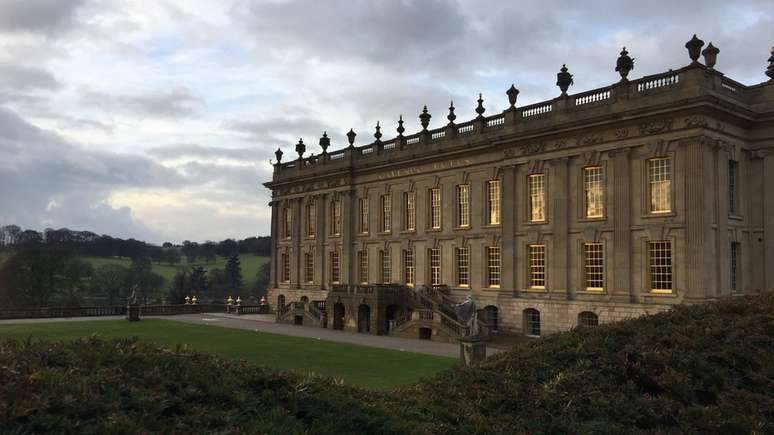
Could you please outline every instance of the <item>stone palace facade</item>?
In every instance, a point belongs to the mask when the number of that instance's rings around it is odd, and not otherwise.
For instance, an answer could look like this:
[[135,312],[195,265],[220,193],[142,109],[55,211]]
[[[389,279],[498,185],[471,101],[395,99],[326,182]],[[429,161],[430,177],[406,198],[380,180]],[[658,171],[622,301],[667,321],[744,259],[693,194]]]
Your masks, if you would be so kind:
[[680,303],[695,303],[730,296],[774,291],[774,50],[766,73],[772,80],[748,87],[714,69],[718,49],[695,38],[686,44],[691,62],[687,67],[629,81],[633,62],[624,48],[616,64],[621,80],[609,86],[573,95],[567,93],[573,77],[564,66],[556,77],[562,95],[552,100],[521,107],[516,105],[518,89],[508,89],[509,109],[488,117],[479,95],[476,119],[458,124],[451,105],[446,127],[430,130],[427,108],[419,115],[423,131],[406,136],[400,120],[395,139],[383,140],[378,124],[373,143],[355,147],[355,133],[350,129],[348,147],[331,152],[326,134],[320,140],[324,153],[306,157],[302,140],[296,147],[298,159],[283,163],[278,149],[273,179],[264,185],[272,190],[272,254],[269,302],[277,308],[279,321],[314,322],[322,326],[376,333],[400,333],[398,324],[416,323],[415,328],[402,327],[403,335],[432,338],[455,335],[439,326],[450,313],[436,306],[435,324],[428,299],[428,313],[417,315],[403,291],[420,288],[441,290],[437,301],[455,302],[472,295],[489,330],[536,335],[658,312]]

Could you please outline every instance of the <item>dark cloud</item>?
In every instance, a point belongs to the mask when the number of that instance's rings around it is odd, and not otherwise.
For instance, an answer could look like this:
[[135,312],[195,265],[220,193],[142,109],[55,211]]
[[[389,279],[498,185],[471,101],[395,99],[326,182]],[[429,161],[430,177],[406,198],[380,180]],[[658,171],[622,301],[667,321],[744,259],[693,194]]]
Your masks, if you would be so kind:
[[216,159],[220,158],[247,161],[255,161],[259,155],[259,150],[255,148],[229,148],[191,144],[176,144],[152,148],[147,151],[150,155],[164,159],[193,158],[211,158]]
[[15,63],[0,63],[0,85],[4,90],[25,91],[33,91],[42,90],[49,91],[56,90],[62,87],[62,84],[48,71],[35,67],[26,66]]
[[142,118],[156,117],[167,118],[183,118],[195,116],[200,113],[204,106],[204,101],[185,87],[175,87],[167,89],[163,89],[138,95],[115,95],[89,90],[83,91],[82,96],[83,102],[87,105],[101,108],[105,110],[126,113]]
[[7,109],[0,109],[0,195],[3,199],[0,205],[0,223],[12,223],[31,228],[41,228],[45,226],[84,228],[103,233],[158,239],[157,235],[131,217],[130,210],[126,208],[113,208],[107,202],[112,189],[138,187],[158,187],[175,188],[185,184],[185,179],[180,174],[145,157],[113,153],[88,149],[69,142],[57,135],[34,126]]
[[75,11],[85,2],[81,0],[3,0],[0,12],[0,32],[38,32],[49,34],[61,32],[69,29],[75,22]]

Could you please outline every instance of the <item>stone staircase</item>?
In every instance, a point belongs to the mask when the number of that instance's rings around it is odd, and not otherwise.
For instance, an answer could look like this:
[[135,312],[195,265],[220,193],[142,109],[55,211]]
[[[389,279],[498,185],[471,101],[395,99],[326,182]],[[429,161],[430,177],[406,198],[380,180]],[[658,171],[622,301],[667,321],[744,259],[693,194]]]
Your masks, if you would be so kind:
[[[453,304],[457,303],[449,297],[448,287],[442,286],[420,286],[415,288],[406,287],[406,294],[409,304],[409,311],[396,320],[390,332],[391,335],[413,338],[421,337],[439,341],[455,342],[460,338],[468,335],[469,327],[458,320]],[[486,324],[479,319],[479,335],[486,340],[490,337],[490,331]]]
[[282,323],[297,324],[321,327],[327,327],[327,315],[317,307],[315,303],[294,301],[296,302],[291,302],[276,310],[276,323]]

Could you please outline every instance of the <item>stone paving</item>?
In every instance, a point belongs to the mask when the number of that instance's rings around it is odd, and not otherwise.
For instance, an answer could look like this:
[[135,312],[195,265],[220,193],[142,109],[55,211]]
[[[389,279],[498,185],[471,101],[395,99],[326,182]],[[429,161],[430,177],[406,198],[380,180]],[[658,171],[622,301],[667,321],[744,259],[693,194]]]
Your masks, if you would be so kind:
[[[202,325],[216,326],[270,333],[359,345],[447,357],[459,358],[460,354],[459,345],[423,340],[355,333],[314,327],[275,323],[273,315],[226,315],[222,313],[207,313],[169,316],[158,316],[148,317]],[[123,319],[123,316],[106,316],[102,317],[90,317],[35,319],[1,320],[0,324],[42,323],[102,320],[112,320]],[[488,346],[487,351],[488,356],[500,351]]]

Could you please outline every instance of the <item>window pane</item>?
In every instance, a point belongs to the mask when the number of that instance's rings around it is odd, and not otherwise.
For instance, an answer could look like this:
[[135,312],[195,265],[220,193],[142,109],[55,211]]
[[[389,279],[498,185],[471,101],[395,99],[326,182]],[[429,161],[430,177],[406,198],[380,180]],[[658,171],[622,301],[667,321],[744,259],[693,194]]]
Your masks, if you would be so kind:
[[431,225],[432,229],[441,229],[441,190],[438,188],[434,188],[430,189],[431,203]]
[[332,227],[331,232],[335,235],[340,235],[341,231],[341,204],[340,200],[336,200],[331,202],[331,223]]
[[407,286],[413,286],[415,278],[414,258],[414,254],[413,250],[405,250],[403,255],[404,261],[404,279]]
[[545,288],[546,276],[545,245],[530,245],[528,251],[529,256],[530,278],[529,283],[530,287],[540,289]]
[[728,170],[728,178],[729,200],[729,212],[733,214],[737,212],[737,180],[738,164],[736,161],[730,160]]
[[487,184],[488,217],[488,225],[499,225],[501,221],[500,219],[501,213],[501,203],[500,180],[490,180]]
[[392,209],[391,202],[391,195],[385,195],[381,197],[382,201],[382,226],[381,230],[384,232],[391,232],[391,221],[392,223],[391,214]]
[[430,265],[430,281],[431,285],[441,285],[441,252],[440,248],[429,249]]
[[458,216],[457,218],[458,226],[463,227],[469,227],[469,218],[470,214],[469,201],[469,185],[457,185],[457,206]]
[[604,247],[602,243],[584,243],[584,250],[585,276],[585,285],[587,291],[602,291],[604,286]]
[[739,262],[740,244],[737,242],[732,242],[730,248],[730,263],[731,271],[730,269],[731,291],[735,293],[738,289],[738,277],[739,267],[738,269]]
[[339,251],[334,251],[330,253],[331,262],[330,260],[331,266],[331,279],[332,283],[340,283],[340,274]]
[[496,288],[500,286],[501,262],[501,252],[500,247],[487,247],[487,278],[488,286]]
[[305,253],[305,281],[309,283],[314,282],[314,256],[310,253]]
[[464,247],[462,248],[457,248],[457,269],[458,277],[457,281],[459,287],[465,287],[469,286],[469,247]]
[[358,251],[359,269],[359,282],[364,284],[368,282],[368,251]]
[[673,288],[672,265],[672,241],[651,241],[649,244],[649,257],[650,269],[651,291],[659,293],[671,293]]
[[369,219],[369,215],[368,198],[359,198],[360,220],[360,233],[368,233],[369,229],[368,223]]
[[316,206],[315,202],[310,204],[307,204],[306,209],[307,234],[308,237],[315,237],[316,233]]
[[672,179],[671,158],[656,158],[648,160],[648,173],[650,189],[651,212],[656,213],[663,213],[671,211],[671,183]]
[[391,261],[389,249],[380,251],[381,261],[382,283],[387,284],[391,282]]
[[545,221],[545,178],[544,174],[531,174],[529,178],[530,208],[529,206],[530,214],[530,221]]
[[604,209],[604,194],[603,190],[604,182],[603,177],[604,175],[602,167],[590,167],[584,169],[584,185],[586,212],[585,214],[587,218],[594,218],[603,217]]
[[405,204],[404,209],[406,214],[405,219],[406,230],[410,231],[414,231],[416,228],[416,221],[415,192],[406,192],[404,195],[405,200]]

